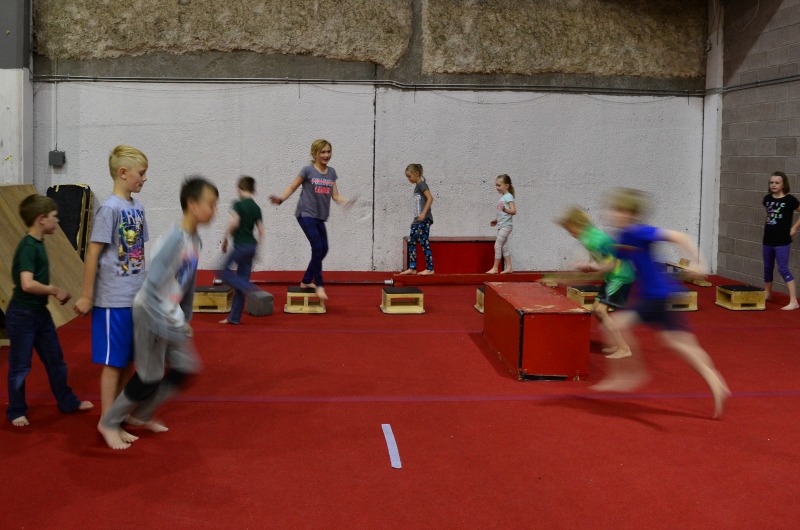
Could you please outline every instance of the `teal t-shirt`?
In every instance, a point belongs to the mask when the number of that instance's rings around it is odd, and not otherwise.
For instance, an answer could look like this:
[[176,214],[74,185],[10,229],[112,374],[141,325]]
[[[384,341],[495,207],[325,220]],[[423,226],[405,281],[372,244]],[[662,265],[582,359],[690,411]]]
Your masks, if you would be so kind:
[[588,250],[592,258],[597,262],[603,264],[611,260],[616,260],[617,264],[611,271],[605,274],[605,281],[609,283],[615,282],[622,284],[627,284],[632,283],[635,279],[635,273],[630,261],[616,258],[616,242],[608,235],[594,226],[588,226],[580,235],[578,239],[581,244]]
[[43,242],[30,235],[26,235],[19,243],[15,252],[12,264],[12,278],[14,285],[12,301],[30,309],[46,309],[48,301],[48,296],[28,293],[22,290],[20,276],[22,272],[32,272],[34,280],[45,285],[49,285],[49,262]]
[[240,200],[233,204],[233,209],[240,218],[239,226],[233,235],[233,240],[234,246],[245,245],[256,245],[257,241],[253,234],[256,223],[262,219],[262,213],[260,207],[253,199],[248,197]]

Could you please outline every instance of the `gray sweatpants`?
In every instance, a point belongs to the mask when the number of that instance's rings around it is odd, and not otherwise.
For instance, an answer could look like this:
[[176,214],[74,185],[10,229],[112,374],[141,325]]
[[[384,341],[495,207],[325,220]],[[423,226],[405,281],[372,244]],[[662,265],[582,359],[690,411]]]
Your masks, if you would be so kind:
[[140,420],[147,421],[151,419],[156,408],[167,399],[176,393],[178,388],[169,378],[165,379],[167,365],[173,371],[189,375],[198,373],[201,368],[201,363],[186,328],[180,329],[169,328],[161,321],[154,319],[142,306],[134,304],[133,310],[134,330],[134,361],[138,377],[145,385],[157,385],[154,391],[141,402],[130,398],[124,390],[117,398],[111,407],[101,419],[103,425],[112,428],[119,428],[127,416],[131,414]]

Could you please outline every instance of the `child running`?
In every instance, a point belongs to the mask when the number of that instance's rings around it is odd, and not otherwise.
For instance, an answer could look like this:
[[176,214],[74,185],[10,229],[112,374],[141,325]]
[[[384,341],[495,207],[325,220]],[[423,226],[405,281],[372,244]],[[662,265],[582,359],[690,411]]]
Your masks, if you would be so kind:
[[513,228],[513,217],[517,212],[514,200],[514,188],[510,176],[506,174],[502,174],[496,178],[495,186],[497,191],[501,196],[497,204],[497,212],[496,219],[490,222],[490,226],[496,226],[497,230],[497,235],[495,243],[495,257],[493,267],[486,272],[489,274],[495,274],[499,272],[501,263],[501,259],[504,261],[502,274],[513,272],[511,262],[510,252],[508,246],[508,240]]
[[[722,376],[715,367],[711,358],[702,347],[679,314],[667,310],[667,298],[679,289],[667,273],[654,261],[651,250],[653,244],[660,241],[674,242],[689,256],[691,264],[690,272],[699,275],[703,272],[698,253],[688,236],[680,232],[639,224],[639,217],[644,208],[644,194],[637,190],[623,188],[614,191],[608,198],[608,215],[612,225],[620,230],[618,245],[618,257],[631,261],[635,267],[639,300],[631,311],[616,312],[613,317],[628,344],[635,348],[632,327],[640,321],[659,328],[662,340],[705,380],[714,398],[714,418],[721,417],[725,402],[730,392]],[[635,354],[621,364],[611,363],[609,375],[592,388],[598,391],[627,392],[644,385],[649,379],[639,354]]]
[[303,186],[295,213],[295,216],[311,246],[311,258],[300,285],[304,288],[314,288],[320,300],[328,300],[324,286],[322,274],[322,263],[329,250],[327,233],[325,223],[329,216],[331,198],[342,207],[350,207],[354,201],[349,201],[340,195],[337,184],[338,177],[336,171],[328,165],[332,156],[332,145],[327,140],[319,139],[313,142],[311,148],[311,164],[303,167],[298,175],[279,197],[273,195],[269,197],[272,204],[279,205],[286,201],[298,188]]
[[408,268],[399,274],[408,275],[417,274],[417,243],[421,245],[425,255],[426,269],[418,274],[423,275],[434,274],[433,259],[429,242],[430,227],[434,223],[431,209],[433,198],[423,175],[423,168],[421,164],[413,163],[406,166],[405,175],[409,182],[415,185],[413,193],[412,205],[414,214],[407,243]]
[[576,269],[586,272],[604,272],[604,281],[592,307],[592,312],[599,322],[611,346],[602,349],[608,359],[617,359],[632,356],[630,348],[609,314],[610,307],[619,310],[625,307],[635,275],[630,262],[616,258],[616,242],[608,235],[595,226],[584,210],[576,207],[570,207],[557,222],[585,247],[594,261],[575,264]]
[[55,233],[59,222],[56,202],[50,198],[35,194],[25,198],[19,205],[19,214],[28,228],[27,233],[17,246],[12,262],[13,293],[5,314],[7,331],[10,344],[9,354],[7,419],[15,426],[20,427],[31,425],[26,415],[28,409],[25,393],[25,380],[32,367],[32,356],[34,348],[45,367],[51,389],[60,412],[69,413],[91,409],[94,405],[88,401],[80,401],[67,383],[67,368],[54,323],[47,306],[49,296],[54,296],[62,306],[70,300],[70,293],[50,283],[49,262],[43,240],[45,235]]
[[764,282],[765,295],[768,301],[771,297],[773,282],[773,273],[776,257],[780,274],[786,284],[789,296],[789,303],[781,310],[793,310],[799,307],[795,280],[789,269],[789,260],[792,238],[797,232],[800,227],[800,220],[796,223],[792,223],[794,211],[800,211],[800,201],[789,193],[789,184],[785,172],[775,171],[769,179],[769,193],[763,198],[762,203],[766,209],[766,219],[763,236]]
[[[247,293],[257,289],[250,281],[253,262],[257,249],[263,239],[264,231],[261,209],[253,198],[255,191],[255,180],[249,176],[242,176],[237,185],[238,200],[233,204],[229,226],[221,247],[223,253],[227,253],[228,245],[228,236],[232,236],[233,242],[233,250],[226,258],[222,270],[218,271],[217,276],[224,282],[234,287],[234,294],[230,314],[219,323],[238,325],[241,319]],[[234,271],[229,267],[235,263],[237,269]],[[255,227],[258,236],[252,235]]]
[[180,194],[180,199],[183,215],[181,223],[165,236],[153,252],[144,284],[134,300],[133,311],[135,340],[134,349],[135,373],[107,412],[102,415],[97,427],[109,447],[113,449],[126,449],[138,438],[121,429],[122,422],[143,426],[155,433],[168,430],[164,423],[152,418],[156,408],[175,393],[189,377],[199,372],[201,364],[191,338],[193,333],[189,323],[191,319],[196,275],[201,243],[197,231],[198,225],[209,224],[216,212],[218,190],[213,184],[201,177],[192,177],[183,184]]

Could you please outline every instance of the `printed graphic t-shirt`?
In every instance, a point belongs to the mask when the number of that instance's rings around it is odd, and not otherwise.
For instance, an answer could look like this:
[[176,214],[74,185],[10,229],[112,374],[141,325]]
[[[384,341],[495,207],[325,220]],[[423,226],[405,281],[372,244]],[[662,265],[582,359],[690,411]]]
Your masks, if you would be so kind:
[[130,202],[112,194],[102,205],[94,216],[91,237],[91,242],[103,243],[105,245],[99,257],[95,285],[94,305],[98,307],[111,308],[132,307],[134,298],[143,283],[145,274],[145,242],[149,239],[144,207],[141,202],[134,198]]
[[770,193],[763,198],[762,203],[766,209],[766,218],[763,239],[763,244],[771,246],[782,246],[790,244],[792,241],[790,234],[793,218],[794,211],[800,206],[800,202],[792,195],[786,195],[779,199],[774,198]]
[[295,217],[306,217],[315,218],[324,221],[328,220],[330,209],[330,203],[333,191],[334,184],[338,178],[336,172],[332,167],[328,166],[325,174],[320,173],[312,164],[306,166],[300,171],[299,176],[303,178],[301,195],[296,208]]

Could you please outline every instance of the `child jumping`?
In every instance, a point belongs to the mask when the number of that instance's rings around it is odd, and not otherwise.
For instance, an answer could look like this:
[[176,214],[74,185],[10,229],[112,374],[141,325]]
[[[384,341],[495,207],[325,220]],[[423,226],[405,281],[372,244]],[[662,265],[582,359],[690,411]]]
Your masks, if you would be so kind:
[[92,362],[102,366],[100,377],[101,414],[106,412],[121,391],[132,372],[133,350],[133,323],[132,308],[134,298],[144,282],[145,272],[145,243],[149,238],[144,206],[132,194],[140,192],[147,179],[148,161],[144,153],[130,146],[120,145],[113,149],[109,157],[109,168],[113,181],[113,191],[94,215],[90,240],[84,263],[83,290],[73,309],[79,315],[92,314]]
[[497,204],[497,213],[496,218],[490,222],[490,226],[496,226],[497,230],[497,235],[495,243],[495,257],[493,267],[486,272],[489,274],[495,274],[499,272],[502,257],[504,264],[502,273],[513,273],[510,252],[508,246],[508,240],[513,228],[513,217],[517,212],[514,200],[514,188],[510,176],[503,174],[496,178],[495,186],[497,191],[501,196]]
[[196,275],[201,243],[197,231],[198,225],[209,224],[216,212],[218,190],[213,184],[201,177],[192,177],[183,184],[180,194],[180,199],[183,216],[180,226],[176,226],[160,241],[151,258],[146,279],[135,299],[133,307],[134,329],[134,357],[136,372],[107,412],[102,415],[97,427],[109,447],[113,449],[126,449],[138,438],[121,429],[122,422],[143,426],[154,432],[163,432],[169,430],[161,421],[152,419],[157,407],[176,392],[186,379],[199,372],[201,364],[191,338],[193,333],[189,323],[191,319]]
[[[222,252],[227,254],[228,244],[228,236],[232,236],[233,242],[233,251],[226,257],[223,268],[216,274],[222,281],[234,287],[234,294],[230,314],[219,323],[238,325],[241,319],[247,293],[257,289],[250,281],[253,262],[258,246],[263,239],[264,231],[261,209],[253,198],[255,191],[255,180],[249,176],[241,176],[236,187],[240,199],[233,204],[229,226],[228,230],[222,242]],[[234,271],[229,267],[235,263],[237,269]],[[257,237],[253,236],[254,227],[257,231]]]
[[413,163],[408,165],[405,171],[405,175],[409,182],[415,185],[413,193],[413,199],[412,203],[414,215],[407,243],[408,268],[399,274],[406,275],[417,274],[417,243],[421,245],[425,255],[426,265],[426,270],[419,272],[420,276],[434,274],[433,259],[429,242],[430,227],[433,223],[431,207],[433,198],[423,175],[423,168],[421,164]]
[[611,346],[602,350],[608,358],[615,359],[628,357],[632,355],[630,348],[609,314],[610,307],[619,310],[625,307],[635,276],[632,265],[626,260],[616,258],[616,242],[608,235],[595,226],[584,210],[571,206],[557,222],[585,247],[594,261],[575,264],[576,269],[586,272],[604,272],[604,281],[592,307],[592,312],[599,322]]
[[766,209],[766,219],[763,236],[764,284],[766,299],[770,300],[773,284],[773,274],[776,258],[780,275],[785,281],[789,296],[789,303],[781,309],[786,310],[793,310],[799,307],[795,280],[788,267],[792,238],[800,227],[800,220],[792,225],[794,211],[800,211],[800,201],[789,193],[789,184],[785,172],[775,171],[769,179],[769,193],[763,198],[762,203]]
[[329,250],[327,233],[325,223],[329,216],[331,199],[341,206],[349,206],[353,203],[340,195],[337,184],[338,177],[336,171],[328,165],[332,155],[332,145],[327,140],[319,139],[313,142],[310,150],[312,159],[310,164],[302,168],[298,175],[280,196],[269,196],[271,203],[279,205],[286,201],[298,188],[302,188],[295,215],[311,246],[311,259],[299,287],[314,288],[318,297],[322,300],[328,299],[323,283],[322,270],[322,263]]
[[[620,258],[629,260],[635,265],[639,300],[631,311],[621,311],[614,314],[613,318],[629,345],[636,347],[632,329],[639,321],[660,328],[661,339],[705,380],[715,401],[713,418],[721,417],[725,402],[730,392],[722,376],[715,367],[711,358],[701,346],[679,313],[667,311],[667,300],[670,294],[679,290],[667,272],[654,261],[650,247],[659,240],[677,244],[689,258],[691,263],[690,272],[699,275],[703,272],[698,253],[688,236],[680,232],[639,224],[639,217],[644,208],[644,194],[637,190],[624,188],[613,191],[608,200],[608,215],[612,225],[620,230],[617,253]],[[641,359],[641,354],[637,353],[620,364],[612,363],[609,375],[592,388],[597,391],[627,392],[644,385],[649,378]]]
[[10,347],[9,354],[7,419],[15,426],[20,427],[31,425],[26,415],[28,408],[25,396],[25,380],[32,367],[32,354],[34,348],[45,367],[51,390],[57,402],[58,409],[65,414],[94,408],[92,402],[79,400],[67,383],[67,368],[54,323],[47,306],[49,296],[54,296],[62,306],[70,300],[70,293],[50,283],[49,262],[43,240],[45,235],[52,234],[58,227],[57,205],[53,199],[35,194],[25,198],[19,205],[19,213],[28,228],[27,233],[19,243],[14,254],[12,264],[13,293],[5,314]]

